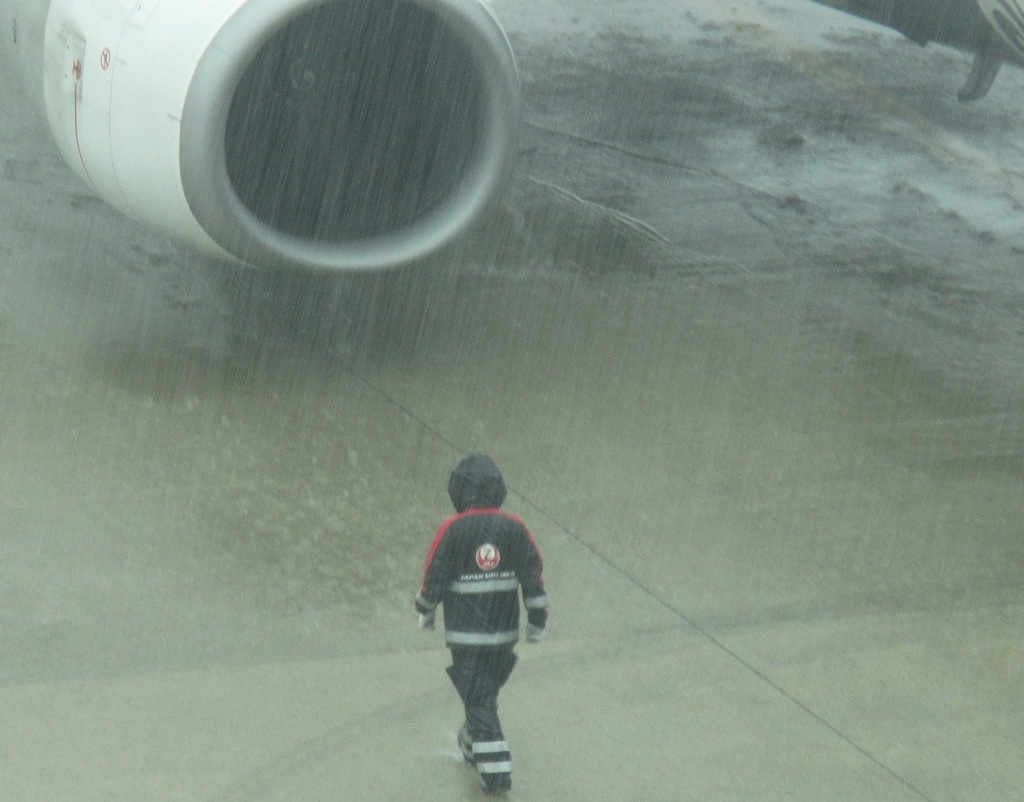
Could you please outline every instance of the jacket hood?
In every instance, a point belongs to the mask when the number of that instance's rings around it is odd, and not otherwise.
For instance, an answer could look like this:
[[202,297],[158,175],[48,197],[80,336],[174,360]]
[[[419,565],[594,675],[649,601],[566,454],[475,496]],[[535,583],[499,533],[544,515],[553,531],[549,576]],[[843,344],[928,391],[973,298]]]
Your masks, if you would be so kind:
[[451,474],[448,488],[449,496],[457,512],[474,509],[499,508],[505,499],[507,491],[503,478],[495,462],[489,456],[473,453],[462,458]]

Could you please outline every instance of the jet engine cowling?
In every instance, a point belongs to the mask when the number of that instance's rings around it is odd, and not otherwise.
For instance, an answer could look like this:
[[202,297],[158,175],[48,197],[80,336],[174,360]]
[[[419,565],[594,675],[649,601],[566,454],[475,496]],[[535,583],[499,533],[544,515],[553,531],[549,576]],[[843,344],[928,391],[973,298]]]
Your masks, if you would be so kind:
[[43,85],[50,127],[66,159],[102,198],[136,219],[205,248],[258,266],[356,270],[404,264],[439,248],[470,226],[497,197],[510,169],[520,114],[519,82],[510,45],[488,4],[477,0],[51,0],[45,25]]

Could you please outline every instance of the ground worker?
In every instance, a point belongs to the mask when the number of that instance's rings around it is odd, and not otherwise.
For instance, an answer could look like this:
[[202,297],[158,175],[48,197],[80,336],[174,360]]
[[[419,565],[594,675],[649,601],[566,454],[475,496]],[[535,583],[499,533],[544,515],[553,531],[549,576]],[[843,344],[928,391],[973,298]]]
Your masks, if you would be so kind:
[[542,559],[534,538],[520,519],[499,509],[507,494],[503,477],[491,457],[472,453],[461,460],[451,474],[448,491],[457,514],[442,523],[427,554],[421,590],[415,601],[422,628],[433,629],[436,607],[443,605],[446,643],[452,654],[452,664],[447,671],[465,707],[465,722],[457,737],[464,756],[479,771],[481,788],[488,793],[500,793],[511,788],[511,756],[497,713],[497,695],[511,674],[517,658],[512,650],[519,637],[519,588],[528,617],[526,636],[529,642],[543,639],[547,620],[547,602],[542,575]]

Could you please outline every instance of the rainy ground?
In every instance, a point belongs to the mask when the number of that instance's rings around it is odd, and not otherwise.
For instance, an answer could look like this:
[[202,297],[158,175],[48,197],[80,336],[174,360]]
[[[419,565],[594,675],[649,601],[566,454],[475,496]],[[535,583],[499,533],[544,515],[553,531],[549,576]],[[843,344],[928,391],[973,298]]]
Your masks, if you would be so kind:
[[472,238],[416,269],[363,279],[265,275],[211,262],[144,231],[91,198],[67,172],[37,124],[8,112],[0,121],[0,689],[4,800],[442,800],[479,798],[453,740],[460,718],[439,633],[418,632],[412,608],[424,552],[447,507],[446,473],[465,450],[491,452],[512,489],[507,506],[529,522],[545,556],[552,625],[544,644],[525,646],[501,707],[515,762],[513,800],[1021,800],[1024,454],[1024,185],[1024,74],[1004,69],[987,100],[965,107],[955,101],[970,61],[798,0],[497,2],[519,58],[527,104],[521,159],[507,203]]

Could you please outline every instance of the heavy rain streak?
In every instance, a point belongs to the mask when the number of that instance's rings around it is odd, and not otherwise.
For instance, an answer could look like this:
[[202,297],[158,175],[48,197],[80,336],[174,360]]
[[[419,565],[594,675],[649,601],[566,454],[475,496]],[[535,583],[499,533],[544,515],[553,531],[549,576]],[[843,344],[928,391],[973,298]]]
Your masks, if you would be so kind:
[[[495,1],[520,69],[524,112],[513,174],[501,201],[469,232],[437,253],[397,270],[347,275],[254,269],[205,257],[112,211],[67,169],[13,76],[2,74],[0,205],[0,682],[3,800],[471,800],[482,794],[455,741],[463,711],[447,677],[443,632],[419,631],[413,604],[434,532],[449,515],[448,472],[469,451],[493,456],[509,488],[504,507],[527,523],[543,554],[550,618],[544,643],[517,645],[518,664],[500,699],[513,764],[511,800],[1020,800],[1024,666],[1024,72],[1005,64],[985,98],[958,103],[972,57],[804,0]],[[230,110],[226,155],[234,188],[258,218],[299,237],[358,238],[417,218],[460,180],[480,90],[469,54],[433,61],[377,46],[359,1],[350,17],[307,18],[264,44]],[[394,74],[393,106],[362,103],[352,52],[376,81]],[[455,35],[410,16],[399,40]],[[284,72],[293,94],[262,93],[268,74]]]

